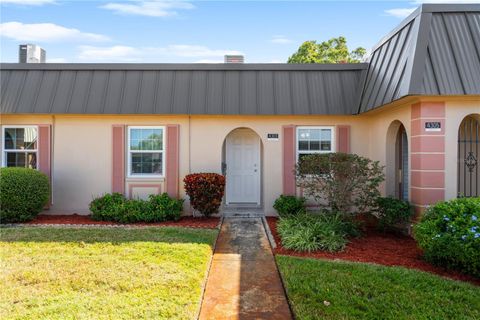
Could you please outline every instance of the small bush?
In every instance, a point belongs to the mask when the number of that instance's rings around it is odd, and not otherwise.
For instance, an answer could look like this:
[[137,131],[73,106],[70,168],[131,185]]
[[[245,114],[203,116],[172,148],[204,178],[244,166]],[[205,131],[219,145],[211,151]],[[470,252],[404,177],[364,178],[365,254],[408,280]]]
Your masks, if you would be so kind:
[[35,218],[44,208],[49,201],[50,193],[50,186],[48,177],[39,171],[33,169],[8,167],[10,168],[0,168],[0,223],[13,223],[29,221]]
[[179,221],[183,208],[183,200],[175,199],[169,197],[167,193],[164,193],[160,195],[149,195],[149,203],[150,209],[153,214],[151,220],[153,222],[169,220]]
[[430,262],[437,265],[458,270],[475,276],[480,278],[480,197],[475,198],[462,198],[438,203],[427,210],[422,218],[421,222],[414,226],[414,233],[419,245],[423,250],[425,259]]
[[299,197],[285,195],[281,195],[280,197],[275,200],[273,207],[278,213],[280,217],[284,217],[293,215],[302,214],[306,212],[306,208],[305,204],[306,200],[304,197]]
[[295,171],[298,186],[303,188],[306,196],[311,197],[318,203],[318,205],[334,212],[342,213],[346,219],[350,219],[360,213],[369,213],[375,206],[375,199],[380,196],[378,189],[380,183],[384,180],[383,167],[379,165],[379,161],[374,161],[354,154],[336,153],[329,153],[327,154],[314,154],[303,156],[296,166]]
[[165,193],[158,195],[150,195],[148,201],[137,199],[126,199],[122,194],[116,193],[111,194],[106,194],[93,200],[90,204],[90,210],[92,214],[92,220],[113,221],[123,223],[150,222],[161,222],[171,220],[177,220],[180,218],[183,206],[183,200],[179,200],[171,198]]
[[193,208],[198,211],[203,215],[207,217],[218,212],[221,205],[225,187],[225,177],[215,173],[198,173],[194,174],[189,174],[184,178],[185,190],[187,194],[190,198],[190,202]]
[[317,214],[309,214],[305,213],[293,216],[283,217],[278,220],[277,226],[277,230],[281,239],[283,247],[297,251],[305,251],[309,252],[317,250],[325,250],[330,252],[343,250],[348,242],[347,237],[350,233],[354,233],[356,229],[351,222],[345,222],[340,214],[325,213]]
[[378,220],[378,226],[385,231],[385,230],[389,229],[393,230],[410,221],[413,215],[413,209],[409,203],[409,202],[397,199],[390,197],[378,197],[376,203],[377,201],[377,209],[376,216]]

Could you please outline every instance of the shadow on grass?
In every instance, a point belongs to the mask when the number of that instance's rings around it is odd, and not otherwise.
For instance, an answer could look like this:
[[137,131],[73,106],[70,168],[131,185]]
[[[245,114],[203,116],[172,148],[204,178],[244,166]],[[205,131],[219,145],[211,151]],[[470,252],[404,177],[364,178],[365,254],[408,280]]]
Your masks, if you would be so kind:
[[172,227],[119,228],[105,228],[97,227],[85,228],[63,227],[15,227],[11,228],[0,228],[0,242],[78,242],[91,243],[102,242],[111,243],[142,242],[190,243],[205,244],[213,246],[218,231],[211,229],[196,229]]

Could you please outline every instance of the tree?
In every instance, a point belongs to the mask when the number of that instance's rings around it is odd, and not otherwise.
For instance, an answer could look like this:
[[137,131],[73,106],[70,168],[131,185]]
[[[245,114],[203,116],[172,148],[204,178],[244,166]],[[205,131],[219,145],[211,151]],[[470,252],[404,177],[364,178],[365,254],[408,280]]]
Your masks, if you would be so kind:
[[348,49],[346,37],[339,36],[341,37],[331,39],[320,43],[316,41],[305,41],[294,54],[289,57],[288,63],[319,63],[323,64],[328,63],[359,63],[364,57],[367,51],[363,48],[359,47],[350,52]]

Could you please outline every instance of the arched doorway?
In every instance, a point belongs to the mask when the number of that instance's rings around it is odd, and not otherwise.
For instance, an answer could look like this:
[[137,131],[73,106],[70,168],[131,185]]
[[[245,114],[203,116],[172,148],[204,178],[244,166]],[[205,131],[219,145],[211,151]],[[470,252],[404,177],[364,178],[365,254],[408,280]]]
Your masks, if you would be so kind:
[[257,133],[248,128],[237,128],[229,133],[225,138],[224,151],[223,171],[226,177],[226,192],[225,199],[226,205],[255,206],[260,206],[261,202],[261,178],[262,174],[261,155],[261,140]]
[[398,199],[407,200],[409,199],[409,161],[408,157],[409,151],[407,134],[404,125],[399,121],[397,120],[392,122],[387,132],[386,159],[386,191],[387,195],[392,196]]
[[479,115],[470,115],[465,117],[460,125],[458,133],[458,159],[457,163],[458,167],[457,186],[458,197],[475,197],[480,196],[480,177],[479,173],[480,140],[480,128]]

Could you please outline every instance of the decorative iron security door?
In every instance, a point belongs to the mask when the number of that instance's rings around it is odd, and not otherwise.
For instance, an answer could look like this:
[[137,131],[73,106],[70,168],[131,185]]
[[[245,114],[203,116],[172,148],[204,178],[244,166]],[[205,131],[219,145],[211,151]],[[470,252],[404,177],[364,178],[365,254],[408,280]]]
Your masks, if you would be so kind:
[[458,138],[458,197],[473,197],[480,196],[480,178],[479,171],[480,161],[479,157],[480,153],[480,139],[479,135],[480,125],[479,121],[472,116],[467,116],[462,122],[459,129]]

